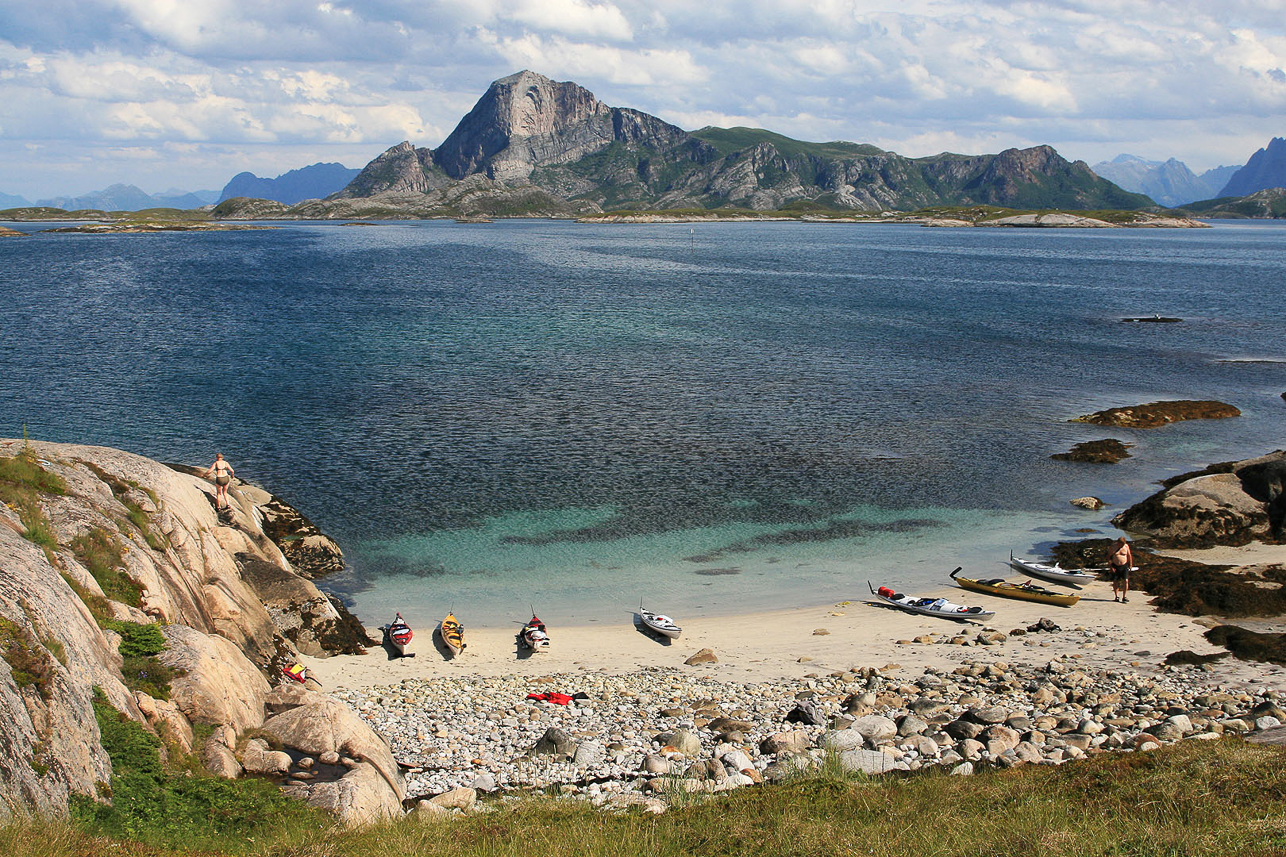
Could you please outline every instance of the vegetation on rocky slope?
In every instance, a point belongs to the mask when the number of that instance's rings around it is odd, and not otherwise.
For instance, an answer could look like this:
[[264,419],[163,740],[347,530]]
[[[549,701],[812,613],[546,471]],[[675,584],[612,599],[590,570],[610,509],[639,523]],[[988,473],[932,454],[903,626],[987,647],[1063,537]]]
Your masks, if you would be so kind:
[[[113,794],[138,796],[131,809],[99,812],[82,804],[77,823],[27,822],[0,829],[0,850],[18,857],[55,857],[104,852],[157,856],[184,853],[286,855],[510,855],[737,855],[973,855],[993,857],[1064,857],[1069,854],[1156,857],[1164,855],[1280,855],[1286,847],[1286,755],[1281,748],[1247,744],[1238,740],[1186,741],[1158,751],[1102,755],[1071,765],[983,771],[968,778],[928,772],[899,779],[827,773],[691,801],[658,817],[641,812],[607,814],[579,801],[534,797],[515,803],[489,803],[490,811],[426,822],[414,817],[373,827],[343,830],[278,800],[265,789],[260,806],[197,775],[184,779],[158,763],[143,736],[128,734],[106,738],[117,752],[132,752],[142,760],[112,782]],[[102,712],[110,733],[112,712]]]
[[94,713],[113,768],[111,783],[100,786],[101,797],[110,798],[111,804],[76,795],[72,802],[72,817],[89,838],[96,835],[118,840],[186,851],[243,852],[266,834],[268,841],[285,846],[304,828],[316,835],[330,826],[326,816],[282,794],[270,780],[258,778],[227,780],[206,772],[199,758],[162,743],[161,739],[117,711],[98,693],[94,702]]
[[63,495],[67,489],[64,481],[56,474],[44,469],[31,447],[24,447],[17,455],[0,459],[0,500],[18,513],[20,522],[24,528],[23,536],[49,553],[57,548],[57,541],[40,505],[40,494]]

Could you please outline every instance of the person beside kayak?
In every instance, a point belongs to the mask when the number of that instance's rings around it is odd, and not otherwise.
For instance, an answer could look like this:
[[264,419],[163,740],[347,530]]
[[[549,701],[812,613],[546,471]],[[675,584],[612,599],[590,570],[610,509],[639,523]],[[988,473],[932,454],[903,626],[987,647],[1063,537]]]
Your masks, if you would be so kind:
[[1126,538],[1123,536],[1118,538],[1112,547],[1109,557],[1109,566],[1114,597],[1114,601],[1128,602],[1129,578],[1134,561],[1131,548]]

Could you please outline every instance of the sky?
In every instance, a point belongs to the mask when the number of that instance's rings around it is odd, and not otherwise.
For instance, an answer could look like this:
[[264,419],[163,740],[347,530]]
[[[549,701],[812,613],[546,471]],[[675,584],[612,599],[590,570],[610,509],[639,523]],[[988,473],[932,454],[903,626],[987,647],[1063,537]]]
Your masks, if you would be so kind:
[[639,109],[690,130],[710,125],[763,127],[802,140],[866,142],[913,157],[948,151],[976,154],[1041,144],[1092,164],[1126,152],[1159,162],[1175,156],[1197,172],[1222,164],[1240,164],[1275,136],[1286,136],[1286,0],[690,0],[36,0],[0,0],[0,192],[33,199],[88,192],[121,181],[148,191],[218,189],[243,169],[267,178],[323,160],[358,168],[401,140],[435,148],[495,80],[523,69],[581,84],[609,105]]

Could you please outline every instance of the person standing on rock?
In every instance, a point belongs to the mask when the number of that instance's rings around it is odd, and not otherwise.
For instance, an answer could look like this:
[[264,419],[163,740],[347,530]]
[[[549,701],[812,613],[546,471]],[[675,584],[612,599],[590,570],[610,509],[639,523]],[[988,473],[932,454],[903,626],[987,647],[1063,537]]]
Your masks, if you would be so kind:
[[205,478],[213,478],[217,487],[216,500],[216,509],[221,510],[229,506],[228,493],[228,487],[236,472],[220,452],[216,454],[216,458],[214,462],[205,474]]
[[1128,602],[1129,578],[1134,562],[1131,548],[1126,538],[1122,536],[1117,539],[1112,548],[1109,558],[1109,565],[1114,596],[1114,601]]

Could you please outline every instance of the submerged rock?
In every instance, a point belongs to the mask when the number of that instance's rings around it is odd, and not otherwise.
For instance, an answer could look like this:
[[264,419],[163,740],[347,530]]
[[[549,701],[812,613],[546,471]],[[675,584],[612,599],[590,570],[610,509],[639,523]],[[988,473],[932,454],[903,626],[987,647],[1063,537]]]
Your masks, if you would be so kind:
[[1050,459],[1056,460],[1089,463],[1116,463],[1130,456],[1127,450],[1129,445],[1115,439],[1104,439],[1078,443],[1068,453],[1051,454]]

